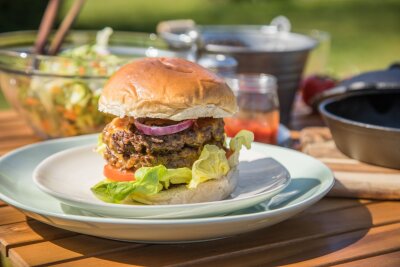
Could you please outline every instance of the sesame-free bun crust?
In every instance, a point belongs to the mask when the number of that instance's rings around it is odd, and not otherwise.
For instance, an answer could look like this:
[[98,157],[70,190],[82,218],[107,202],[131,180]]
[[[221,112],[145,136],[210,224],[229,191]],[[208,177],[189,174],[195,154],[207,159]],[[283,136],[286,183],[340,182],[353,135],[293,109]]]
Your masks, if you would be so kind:
[[154,195],[129,198],[123,204],[130,204],[141,203],[151,205],[163,205],[186,204],[217,201],[225,199],[235,190],[238,180],[238,171],[236,167],[233,167],[226,175],[218,179],[214,179],[201,183],[195,189],[188,189],[186,185],[182,185],[162,191]]
[[209,117],[220,118],[230,116],[236,112],[237,106],[234,94],[223,80],[210,71],[196,64],[186,60],[177,58],[147,58],[134,61],[120,68],[106,83],[99,101],[99,111],[112,114],[120,117],[129,116],[139,118],[144,117],[168,119],[177,121],[202,117]]

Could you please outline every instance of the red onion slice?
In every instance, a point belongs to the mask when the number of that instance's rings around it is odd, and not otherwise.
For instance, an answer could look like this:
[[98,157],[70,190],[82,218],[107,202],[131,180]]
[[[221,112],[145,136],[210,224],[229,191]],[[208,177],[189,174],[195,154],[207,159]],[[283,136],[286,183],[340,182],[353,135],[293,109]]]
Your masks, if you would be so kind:
[[135,120],[134,123],[137,128],[144,134],[148,135],[159,136],[173,134],[184,130],[188,128],[193,125],[194,121],[195,120],[186,120],[173,125],[165,126],[149,126],[139,122],[139,121]]

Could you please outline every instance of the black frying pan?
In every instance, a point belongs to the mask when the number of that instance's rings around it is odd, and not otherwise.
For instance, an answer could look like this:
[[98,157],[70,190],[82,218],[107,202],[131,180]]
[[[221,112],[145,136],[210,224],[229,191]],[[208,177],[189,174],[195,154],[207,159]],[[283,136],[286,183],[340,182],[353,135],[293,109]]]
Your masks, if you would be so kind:
[[343,94],[325,100],[320,104],[319,109],[331,131],[334,140],[337,146],[342,152],[350,157],[365,162],[391,168],[400,169],[400,84],[385,84],[381,82],[374,86],[369,83],[362,86],[355,91],[349,90]]

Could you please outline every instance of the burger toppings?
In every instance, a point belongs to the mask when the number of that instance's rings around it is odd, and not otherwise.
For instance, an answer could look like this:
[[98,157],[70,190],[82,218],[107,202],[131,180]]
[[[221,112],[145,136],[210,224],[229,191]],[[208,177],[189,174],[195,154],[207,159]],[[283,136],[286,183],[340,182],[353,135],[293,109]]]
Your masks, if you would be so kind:
[[[198,159],[205,144],[212,144],[222,148],[225,140],[224,127],[223,119],[201,118],[194,121],[192,126],[178,133],[160,136],[153,136],[142,133],[133,122],[125,118],[116,118],[104,129],[102,139],[106,146],[104,150],[104,156],[110,165],[120,169],[135,170],[141,167],[151,167],[161,164],[169,168],[192,167],[194,161]],[[160,120],[155,121],[147,120],[143,120],[142,124],[166,124],[172,121]]]
[[[229,147],[231,154],[228,159],[225,151],[227,148],[213,144],[202,144],[200,154],[190,167],[180,167],[174,168],[168,167],[163,164],[141,167],[133,171],[134,173],[134,180],[130,181],[116,181],[110,177],[94,186],[92,190],[97,197],[106,202],[117,203],[128,203],[133,201],[147,204],[144,196],[156,194],[162,190],[168,189],[172,185],[186,184],[189,189],[196,188],[199,184],[207,181],[211,179],[219,179],[228,173],[230,169],[237,165],[240,149],[244,146],[249,148],[254,136],[250,131],[243,130],[230,140]],[[184,130],[179,134],[184,134]],[[103,140],[108,139],[103,136]],[[112,171],[116,168],[110,168]]]
[[149,126],[140,122],[139,120],[135,120],[134,123],[137,128],[143,133],[147,135],[160,136],[172,134],[180,132],[188,128],[193,125],[194,120],[187,120],[180,122],[176,124],[165,126]]

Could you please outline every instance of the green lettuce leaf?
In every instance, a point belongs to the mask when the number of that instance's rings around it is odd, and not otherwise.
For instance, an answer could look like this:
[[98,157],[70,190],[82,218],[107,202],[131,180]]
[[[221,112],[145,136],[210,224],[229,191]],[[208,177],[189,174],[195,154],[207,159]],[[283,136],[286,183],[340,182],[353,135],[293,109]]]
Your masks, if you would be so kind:
[[225,155],[225,151],[214,145],[205,145],[198,160],[195,161],[192,167],[192,178],[189,184],[188,188],[195,188],[201,183],[211,179],[217,179],[226,174],[227,174],[230,168],[227,159]]
[[129,195],[133,192],[134,188],[134,184],[131,182],[114,182],[106,180],[100,182],[91,188],[91,190],[94,194],[96,197],[105,202],[114,203],[118,203],[122,201]]
[[139,171],[143,168],[137,169],[139,170],[135,172],[135,181],[133,181],[136,187],[133,193],[143,194],[146,195],[150,195],[155,194],[162,190],[162,185],[160,188],[159,182],[161,177],[165,175],[167,171],[166,167],[162,165],[160,165],[153,167],[149,168],[145,171],[146,170]]
[[192,170],[192,178],[188,186],[190,188],[195,188],[201,183],[211,179],[217,179],[227,174],[229,170],[238,164],[239,160],[239,154],[242,147],[244,145],[247,149],[251,149],[251,144],[254,139],[254,134],[251,132],[246,130],[242,130],[233,137],[230,141],[229,146],[233,153],[229,158],[229,160],[226,158],[225,151],[214,145],[205,145],[201,154],[198,160],[193,163]]
[[230,148],[233,152],[228,161],[229,162],[229,166],[232,167],[236,166],[239,162],[239,156],[242,146],[244,146],[248,149],[252,148],[251,147],[251,143],[253,142],[254,138],[254,134],[251,132],[247,130],[242,130],[234,136],[230,141],[229,146]]
[[115,203],[121,202],[125,199],[131,194],[148,195],[152,195],[157,193],[162,190],[162,186],[159,182],[159,177],[163,176],[167,172],[165,166],[160,165],[153,167],[146,169],[148,170],[143,170],[139,169],[135,174],[136,181],[124,182],[118,182],[107,180],[102,181],[91,188],[92,192],[100,199],[106,202]]
[[160,181],[163,185],[165,189],[169,189],[170,184],[189,184],[192,178],[192,170],[186,167],[182,168],[172,169],[167,169],[167,170],[166,174],[162,177],[160,177]]

